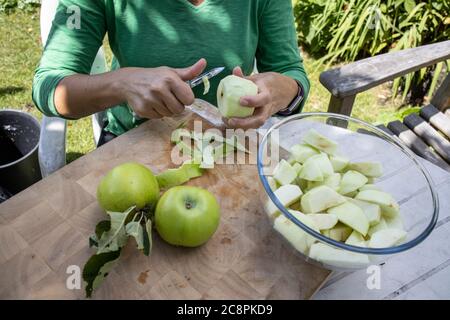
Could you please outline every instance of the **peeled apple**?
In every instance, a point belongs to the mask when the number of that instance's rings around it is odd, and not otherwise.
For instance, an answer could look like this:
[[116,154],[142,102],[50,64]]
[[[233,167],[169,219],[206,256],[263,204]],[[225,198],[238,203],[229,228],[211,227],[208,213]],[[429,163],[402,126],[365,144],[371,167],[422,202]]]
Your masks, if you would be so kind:
[[341,222],[347,225],[353,229],[359,232],[364,236],[366,235],[369,229],[369,221],[361,209],[356,205],[349,202],[346,202],[338,206],[332,208],[328,210],[328,213],[335,214],[339,220]]
[[[294,203],[294,202],[299,200],[302,194],[301,188],[296,185],[284,185],[277,189],[274,193],[283,206],[287,207]],[[269,217],[274,218],[279,215],[280,212],[278,208],[269,198],[266,204],[266,210]]]
[[225,118],[238,117],[247,117],[252,115],[254,111],[254,108],[247,107],[240,104],[241,97],[246,96],[252,96],[258,94],[258,87],[254,82],[234,75],[229,75],[220,81],[217,91],[217,102],[219,111]]
[[303,139],[306,143],[314,147],[315,148],[324,152],[331,155],[335,154],[337,150],[337,143],[327,138],[319,133],[315,130],[311,128],[305,135]]
[[294,181],[294,180],[297,176],[297,172],[286,160],[282,159],[278,164],[274,170],[273,177],[280,185],[285,185],[289,184]]
[[336,206],[345,202],[345,198],[329,187],[327,186],[320,186],[310,190],[302,197],[301,202],[301,207],[305,213],[315,213],[322,212],[331,207]]

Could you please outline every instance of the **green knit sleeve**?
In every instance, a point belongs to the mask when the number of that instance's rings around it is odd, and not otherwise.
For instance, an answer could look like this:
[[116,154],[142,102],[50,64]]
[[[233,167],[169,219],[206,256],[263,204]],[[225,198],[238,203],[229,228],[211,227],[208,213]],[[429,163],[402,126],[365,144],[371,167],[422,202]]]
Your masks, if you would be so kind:
[[106,32],[105,4],[103,0],[60,0],[57,10],[40,63],[35,73],[33,81],[32,97],[34,102],[41,112],[48,116],[59,116],[54,103],[54,92],[59,82],[64,78],[70,75],[77,74],[89,74],[91,69],[92,64],[101,45]]
[[296,80],[302,85],[304,92],[304,98],[302,106],[306,100],[310,87],[310,83],[304,68],[302,59],[299,52],[298,46],[291,0],[266,0],[261,12],[259,22],[259,37],[256,55],[258,72],[266,72],[271,71],[280,73],[290,77]]

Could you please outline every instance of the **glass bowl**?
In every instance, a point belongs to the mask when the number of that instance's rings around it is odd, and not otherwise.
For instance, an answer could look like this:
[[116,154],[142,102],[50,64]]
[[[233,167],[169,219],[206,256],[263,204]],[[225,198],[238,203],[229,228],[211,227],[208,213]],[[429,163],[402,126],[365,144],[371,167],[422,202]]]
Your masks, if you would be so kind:
[[[280,232],[275,227],[274,232],[283,237],[299,255],[309,262],[331,270],[353,270],[365,268],[370,265],[383,263],[390,256],[412,248],[427,238],[435,226],[438,216],[438,200],[432,179],[420,160],[396,137],[388,134],[376,127],[358,119],[331,113],[301,113],[284,119],[275,124],[266,131],[259,145],[257,163],[259,176],[265,191],[261,196],[265,206],[272,202],[278,211],[278,215],[282,215],[295,225],[306,238],[302,238],[307,247],[300,245]],[[383,175],[371,182],[392,196],[400,206],[400,214],[404,229],[407,233],[405,239],[395,246],[382,248],[363,246],[350,245],[330,238],[327,232],[317,231],[298,219],[297,215],[293,214],[289,211],[292,207],[301,212],[300,200],[286,208],[271,188],[268,178],[272,175],[274,167],[283,159],[289,161],[290,149],[294,144],[301,143],[305,133],[312,129],[338,143],[338,155],[345,156],[352,162],[372,161],[382,163]],[[318,256],[316,251],[317,247],[326,248]],[[276,218],[268,216],[273,226]],[[293,184],[301,185],[300,180],[294,180]],[[314,250],[310,250],[311,246],[319,243]],[[345,252],[343,260],[341,251]]]

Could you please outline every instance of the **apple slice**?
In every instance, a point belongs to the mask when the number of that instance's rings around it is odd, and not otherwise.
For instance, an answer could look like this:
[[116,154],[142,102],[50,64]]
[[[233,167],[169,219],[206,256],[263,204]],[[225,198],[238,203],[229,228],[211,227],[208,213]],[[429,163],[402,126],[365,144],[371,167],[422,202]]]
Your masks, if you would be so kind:
[[329,158],[333,168],[334,172],[342,172],[347,166],[349,162],[350,161],[346,158],[341,156],[330,156],[330,158]]
[[369,230],[367,235],[370,237],[375,233],[381,230],[387,229],[388,227],[386,222],[384,218],[381,218],[379,223],[369,228]]
[[227,118],[236,117],[247,117],[252,115],[254,111],[254,108],[247,107],[240,104],[240,98],[244,96],[252,96],[258,94],[258,87],[254,82],[234,75],[229,75],[220,81],[217,91],[217,100],[218,108],[223,117]]
[[339,173],[333,173],[333,174],[325,178],[323,182],[311,181],[308,182],[308,190],[312,189],[321,185],[325,185],[330,187],[331,188],[336,191],[340,190],[339,189],[341,178],[341,174]]
[[341,223],[338,223],[336,226],[329,230],[329,235],[328,233],[329,238],[330,238],[337,241],[347,241],[345,240],[349,237],[353,230],[348,226]]
[[311,218],[311,219],[317,227],[320,230],[324,230],[333,228],[338,222],[338,220],[337,216],[333,214],[322,213],[319,213],[315,214],[307,214],[307,217]]
[[386,223],[388,228],[390,229],[394,229],[405,230],[404,227],[404,225],[402,219],[400,215],[398,215],[393,218],[385,218]]
[[355,230],[350,234],[350,235],[345,242],[346,244],[356,246],[363,247],[367,247],[366,242],[364,238],[360,233]]
[[302,179],[310,181],[323,181],[324,178],[321,170],[316,162],[312,161],[306,161],[303,166],[299,174],[299,178]]
[[317,164],[321,171],[324,177],[330,176],[334,173],[332,165],[328,157],[325,153],[320,153],[322,154],[315,155],[309,158],[305,163],[305,166],[309,161],[314,162]]
[[375,190],[365,190],[360,192],[356,195],[355,199],[371,202],[380,205],[382,214],[383,215],[390,218],[393,218],[399,214],[399,205],[391,195],[387,193],[381,191]]
[[367,183],[367,178],[362,174],[356,171],[350,170],[349,169],[342,177],[340,184],[339,193],[344,194],[342,195],[348,194],[357,190],[361,187]]
[[374,184],[369,183],[367,184],[366,184],[358,189],[358,191],[373,190],[382,191],[379,187]]
[[379,223],[381,218],[381,210],[379,205],[372,203],[360,200],[348,198],[347,200],[361,208],[368,219],[369,221],[370,226],[373,226]]
[[349,169],[357,171],[363,174],[368,177],[375,177],[373,178],[381,177],[383,173],[383,171],[381,163],[375,162],[357,162],[355,163],[350,163],[348,167],[349,167]]
[[395,229],[387,228],[389,229],[384,229],[376,232],[372,235],[368,244],[370,248],[386,248],[394,246],[398,244],[404,240],[406,236],[406,231],[399,229]]
[[360,233],[364,236],[366,235],[369,229],[369,221],[364,213],[361,208],[356,205],[349,202],[346,202],[342,204],[327,210],[327,213],[334,214],[338,217],[339,221],[347,225]]
[[[283,206],[287,207],[291,205],[295,202],[299,200],[302,194],[301,189],[296,185],[284,185],[277,189],[274,193]],[[266,204],[266,210],[269,217],[274,218],[280,214],[280,212],[276,205],[269,198]]]
[[323,243],[316,243],[311,246],[309,253],[309,257],[325,264],[337,267],[344,268],[361,268],[366,266],[370,263],[369,256],[365,254],[355,253],[335,248],[330,246]]
[[267,177],[267,181],[272,191],[273,191],[277,190],[279,186],[275,179],[272,177]]
[[275,168],[273,174],[274,179],[281,185],[285,185],[290,184],[294,181],[297,176],[296,168],[295,170],[286,160],[282,159]]
[[333,155],[335,154],[338,146],[337,143],[331,140],[319,133],[314,129],[310,129],[305,135],[303,138],[303,141],[317,149],[322,151],[328,154]]
[[302,165],[300,163],[296,162],[295,163],[291,165],[294,170],[295,170],[297,174],[298,176],[302,168]]
[[302,197],[301,202],[301,207],[305,213],[315,213],[322,212],[331,207],[336,206],[345,202],[345,198],[329,187],[327,186],[320,186],[310,190]]
[[296,161],[302,164],[309,158],[312,156],[319,154],[319,151],[318,151],[314,148],[308,145],[304,144],[296,144],[291,147],[290,150],[292,158]]
[[[275,219],[274,224],[274,229],[281,233],[285,239],[289,241],[296,249],[302,253],[306,254],[309,248],[315,241],[314,237],[311,236],[304,231],[294,223],[283,215],[280,215]],[[313,221],[308,217],[302,213],[294,210],[289,210],[290,213],[297,219],[315,231],[319,232]]]

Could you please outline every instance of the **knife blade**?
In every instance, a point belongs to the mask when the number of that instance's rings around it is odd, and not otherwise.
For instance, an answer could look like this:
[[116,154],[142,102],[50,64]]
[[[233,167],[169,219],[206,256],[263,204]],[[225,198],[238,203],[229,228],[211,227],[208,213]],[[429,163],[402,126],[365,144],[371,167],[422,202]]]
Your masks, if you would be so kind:
[[202,83],[203,83],[203,79],[205,76],[208,80],[222,72],[225,68],[226,67],[216,67],[198,76],[191,80],[187,81],[188,85],[192,88],[193,88],[197,86]]

